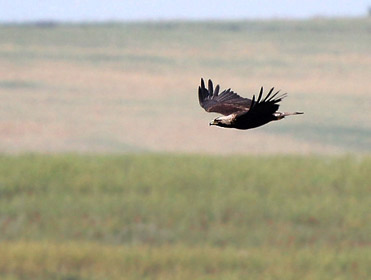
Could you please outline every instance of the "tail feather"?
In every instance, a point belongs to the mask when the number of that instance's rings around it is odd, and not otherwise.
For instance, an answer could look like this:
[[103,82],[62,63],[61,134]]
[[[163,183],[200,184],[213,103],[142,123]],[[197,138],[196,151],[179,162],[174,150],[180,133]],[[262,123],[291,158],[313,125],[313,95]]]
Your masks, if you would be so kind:
[[305,114],[303,113],[305,112],[285,112],[283,113],[285,116],[294,115]]
[[282,119],[287,116],[296,115],[304,114],[304,112],[282,112],[284,113],[280,112],[276,112],[274,115],[278,121],[279,120]]

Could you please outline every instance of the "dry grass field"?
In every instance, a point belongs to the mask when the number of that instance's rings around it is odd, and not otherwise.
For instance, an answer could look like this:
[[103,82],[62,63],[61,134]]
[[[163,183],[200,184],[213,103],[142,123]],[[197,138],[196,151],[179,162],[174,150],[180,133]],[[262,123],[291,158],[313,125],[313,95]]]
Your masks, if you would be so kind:
[[[354,19],[332,20],[319,19],[304,21],[196,22],[192,23],[174,22],[155,23],[58,25],[50,27],[33,25],[0,26],[0,151],[6,153],[31,152],[130,152],[151,151],[238,154],[321,153],[369,153],[371,149],[370,76],[371,70],[370,35],[371,21],[367,19]],[[268,90],[272,86],[290,94],[282,103],[282,111],[299,110],[306,115],[294,117],[250,131],[228,130],[207,126],[213,115],[205,113],[198,105],[197,92],[200,77],[211,78],[223,88],[229,87],[246,97],[256,94],[262,85]]]

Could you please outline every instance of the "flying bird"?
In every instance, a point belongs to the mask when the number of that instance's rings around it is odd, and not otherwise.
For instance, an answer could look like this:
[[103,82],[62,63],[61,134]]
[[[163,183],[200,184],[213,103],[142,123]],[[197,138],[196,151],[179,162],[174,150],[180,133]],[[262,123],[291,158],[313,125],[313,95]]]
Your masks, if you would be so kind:
[[224,115],[214,119],[209,125],[214,125],[229,128],[243,129],[244,130],[258,127],[272,121],[280,120],[290,115],[304,114],[301,112],[294,112],[290,113],[286,112],[277,112],[279,106],[279,102],[288,95],[286,94],[279,95],[279,91],[274,93],[274,87],[270,90],[263,100],[263,88],[262,86],[258,98],[256,98],[254,94],[252,99],[244,98],[240,96],[229,88],[219,93],[220,87],[218,84],[214,89],[212,81],[208,79],[208,88],[205,87],[204,81],[201,77],[201,85],[198,90],[199,100],[200,105],[208,112],[215,112]]

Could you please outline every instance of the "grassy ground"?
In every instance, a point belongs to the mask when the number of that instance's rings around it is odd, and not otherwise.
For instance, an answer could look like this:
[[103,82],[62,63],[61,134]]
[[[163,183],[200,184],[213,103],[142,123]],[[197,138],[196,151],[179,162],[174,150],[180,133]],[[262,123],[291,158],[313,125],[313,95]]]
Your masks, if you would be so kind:
[[[370,38],[369,31],[371,22],[369,18],[359,19],[288,21],[198,22],[192,23],[181,22],[86,25],[62,25],[53,27],[31,26],[0,26],[0,151],[5,152],[46,151],[91,151],[100,152],[171,151],[221,153],[297,153],[306,154],[311,153],[370,152],[371,142],[370,109],[369,75],[371,71]],[[208,127],[208,123],[214,116],[203,111],[198,104],[196,91],[201,77],[212,78],[224,88],[231,87],[243,96],[250,97],[263,86],[267,89],[274,86],[290,95],[282,104],[282,111],[304,111],[305,115],[289,119],[244,133]]]
[[81,156],[71,155],[44,155],[0,156],[0,279],[240,279],[367,279],[370,275],[370,197],[369,188],[371,159],[367,157],[321,157],[281,156],[258,157],[146,155],[108,156]]

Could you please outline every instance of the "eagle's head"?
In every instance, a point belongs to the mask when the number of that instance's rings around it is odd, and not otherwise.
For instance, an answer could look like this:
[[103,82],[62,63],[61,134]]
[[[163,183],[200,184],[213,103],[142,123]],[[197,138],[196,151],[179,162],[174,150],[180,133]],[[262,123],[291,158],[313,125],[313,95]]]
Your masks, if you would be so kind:
[[214,119],[214,120],[209,123],[210,126],[213,125],[224,127],[230,127],[233,119],[232,118],[231,116],[225,116],[221,117],[218,117]]

